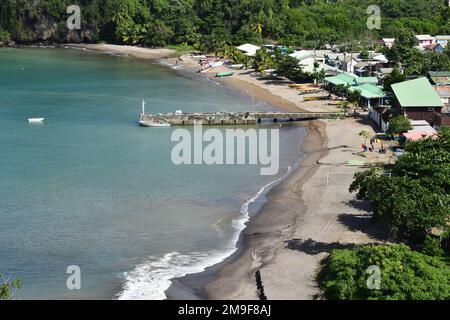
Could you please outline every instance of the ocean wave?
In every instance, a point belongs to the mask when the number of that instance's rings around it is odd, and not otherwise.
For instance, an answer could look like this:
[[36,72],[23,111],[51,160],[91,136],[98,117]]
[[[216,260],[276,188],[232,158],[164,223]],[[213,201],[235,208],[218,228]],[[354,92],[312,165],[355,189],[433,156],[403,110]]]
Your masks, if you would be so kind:
[[167,298],[165,292],[171,285],[171,279],[182,277],[188,274],[198,273],[203,271],[208,267],[223,261],[231,253],[225,252],[211,252],[199,253],[181,254],[177,252],[172,252],[160,257],[152,257],[146,262],[137,266],[133,271],[125,273],[125,277],[126,281],[123,290],[118,297],[119,300],[162,300]]
[[221,251],[195,252],[184,254],[176,252],[167,253],[162,257],[151,257],[145,262],[137,266],[134,270],[124,273],[125,282],[123,286],[123,290],[118,295],[118,300],[162,300],[167,298],[165,292],[172,284],[172,279],[179,278],[191,274],[202,272],[207,268],[222,262],[236,252],[237,248],[237,243],[241,233],[245,228],[247,223],[250,219],[250,205],[263,197],[276,185],[286,179],[292,172],[293,166],[289,166],[285,174],[265,185],[252,197],[242,204],[240,212],[240,216],[232,221],[232,225],[235,230],[234,236],[230,241],[225,250]]
[[159,60],[158,63],[159,64],[170,68],[174,70],[180,70],[184,69],[184,66],[180,64],[172,64],[164,60]]

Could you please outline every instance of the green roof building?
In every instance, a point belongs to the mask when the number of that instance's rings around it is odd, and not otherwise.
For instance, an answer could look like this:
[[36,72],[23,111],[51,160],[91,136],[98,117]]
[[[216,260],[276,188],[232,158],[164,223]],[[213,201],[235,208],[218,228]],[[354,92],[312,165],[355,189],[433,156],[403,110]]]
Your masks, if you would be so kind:
[[342,73],[335,76],[325,78],[324,81],[332,85],[347,85],[352,86],[366,84],[366,83],[376,85],[378,84],[378,78],[376,77],[359,77],[353,74],[349,73]]
[[358,77],[355,75],[348,73],[342,73],[332,77],[328,77],[324,79],[327,84],[331,87],[341,85],[349,87],[349,91],[355,92],[356,91],[360,91],[361,95],[360,108],[369,108],[374,106],[383,105],[383,100],[386,96],[381,87],[377,86],[378,82],[378,77]]
[[386,95],[384,92],[382,87],[367,83],[360,85],[351,87],[349,90],[354,92],[355,91],[360,91],[361,93],[361,97],[362,97],[369,100],[372,99],[381,99],[386,97]]
[[357,76],[347,73],[342,73],[335,76],[325,78],[324,81],[330,84],[335,86],[340,85],[345,85],[343,86],[351,85],[355,84],[355,80]]
[[424,77],[407,81],[391,85],[396,99],[394,107],[398,109],[398,111],[406,115],[413,120],[425,120],[432,124],[434,123],[435,115],[440,114],[444,105],[439,96],[427,78]]

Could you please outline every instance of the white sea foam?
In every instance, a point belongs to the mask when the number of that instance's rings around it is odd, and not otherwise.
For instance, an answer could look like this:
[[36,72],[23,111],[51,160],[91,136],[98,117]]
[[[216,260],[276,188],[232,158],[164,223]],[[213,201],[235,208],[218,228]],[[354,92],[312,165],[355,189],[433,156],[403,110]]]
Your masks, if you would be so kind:
[[292,171],[291,165],[285,174],[264,186],[252,197],[243,204],[240,211],[241,215],[232,221],[232,225],[236,232],[224,251],[193,252],[188,254],[181,254],[177,252],[172,252],[167,254],[162,257],[151,257],[145,262],[139,265],[133,270],[124,274],[125,282],[123,286],[123,290],[118,295],[118,300],[159,300],[166,299],[165,291],[171,286],[171,279],[182,277],[186,275],[202,272],[207,268],[223,261],[234,253],[237,249],[237,242],[241,233],[245,228],[247,223],[250,219],[250,205],[269,192],[270,189],[288,177]]

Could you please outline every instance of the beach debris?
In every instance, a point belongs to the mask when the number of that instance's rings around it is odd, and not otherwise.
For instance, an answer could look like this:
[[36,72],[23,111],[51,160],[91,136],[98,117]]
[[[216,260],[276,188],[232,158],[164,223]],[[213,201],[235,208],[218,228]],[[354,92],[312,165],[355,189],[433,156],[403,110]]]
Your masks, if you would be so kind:
[[260,300],[267,300],[267,298],[265,294],[264,289],[262,282],[261,275],[260,271],[259,270],[255,272],[256,285],[257,289],[257,294]]

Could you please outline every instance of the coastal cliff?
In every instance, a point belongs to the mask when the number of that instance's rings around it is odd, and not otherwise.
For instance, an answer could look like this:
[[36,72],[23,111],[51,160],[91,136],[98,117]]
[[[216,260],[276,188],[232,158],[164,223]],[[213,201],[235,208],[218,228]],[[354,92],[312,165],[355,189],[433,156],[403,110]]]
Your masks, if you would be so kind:
[[[40,0],[23,0],[13,1],[3,0],[0,9],[0,46],[6,45],[47,43],[82,42],[97,42],[100,31],[100,26],[104,23],[96,14],[82,15],[81,17],[83,25],[83,29],[70,31],[67,27],[66,22],[70,15],[67,12],[67,7],[74,1],[62,0],[58,1]],[[98,10],[99,6],[98,1],[90,1],[89,7],[94,7],[89,11],[93,11],[95,5]]]

